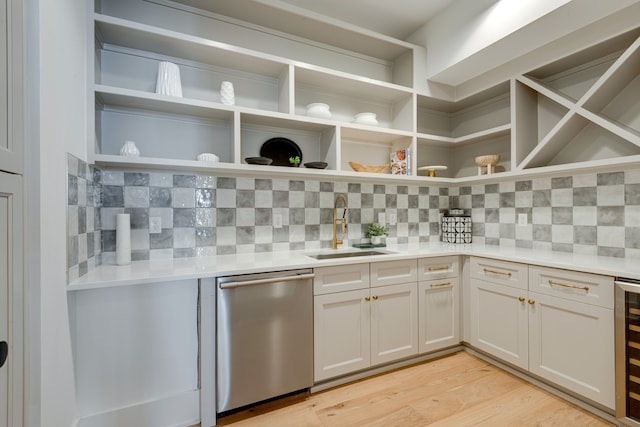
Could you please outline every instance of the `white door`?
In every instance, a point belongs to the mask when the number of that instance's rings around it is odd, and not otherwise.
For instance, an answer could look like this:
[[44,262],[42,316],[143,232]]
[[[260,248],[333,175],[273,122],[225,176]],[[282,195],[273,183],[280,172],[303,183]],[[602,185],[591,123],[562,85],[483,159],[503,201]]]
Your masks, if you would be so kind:
[[19,176],[0,172],[0,248],[4,248],[0,253],[0,352],[2,357],[0,371],[0,427],[15,426],[22,425],[22,323],[21,319],[22,313],[21,307],[22,301],[22,218],[21,183],[23,179]]
[[448,278],[443,279],[420,282],[418,286],[419,292],[419,353],[425,353],[460,344],[459,311],[459,278]]
[[371,288],[371,364],[375,365],[392,361],[418,354],[418,341],[417,282]]
[[370,302],[369,289],[358,290],[314,296],[314,380],[318,381],[370,367]]
[[614,310],[531,292],[528,297],[535,303],[529,306],[530,318],[529,328],[530,336],[529,360],[531,372],[595,401],[611,409],[615,407],[614,374]]
[[521,289],[491,283],[471,278],[470,295],[470,304],[471,344],[479,349],[507,362],[524,369],[528,369],[528,307],[527,292]]
[[22,90],[23,86],[22,43],[22,0],[6,0],[0,3],[0,170],[16,173],[23,173],[23,135],[22,124],[23,117]]

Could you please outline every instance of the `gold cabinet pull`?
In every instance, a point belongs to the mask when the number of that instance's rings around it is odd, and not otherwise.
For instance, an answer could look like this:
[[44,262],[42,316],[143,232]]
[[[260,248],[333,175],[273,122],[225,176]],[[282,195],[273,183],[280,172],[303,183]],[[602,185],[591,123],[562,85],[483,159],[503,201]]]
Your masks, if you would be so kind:
[[533,305],[535,304],[535,300],[529,299],[528,302],[529,305]]
[[447,283],[432,284],[429,286],[433,288],[436,287],[444,287],[451,286],[451,282],[445,282]]
[[363,299],[365,299],[365,301],[369,302],[370,301],[370,297],[368,296],[367,296]]
[[450,268],[447,266],[442,266],[440,267],[428,267],[428,271],[438,271],[447,270]]
[[574,289],[580,290],[584,291],[588,293],[589,291],[589,287],[587,286],[577,286],[575,285],[562,283],[553,281],[554,280],[548,280],[548,284],[551,286],[559,286]]
[[523,297],[519,297],[518,300],[520,302],[524,302],[525,300],[525,298]]
[[509,278],[513,275],[509,272],[503,272],[484,268],[484,272],[487,273],[491,273],[501,275],[503,275]]
[[373,298],[374,300],[378,300],[378,296],[376,295],[374,295]]

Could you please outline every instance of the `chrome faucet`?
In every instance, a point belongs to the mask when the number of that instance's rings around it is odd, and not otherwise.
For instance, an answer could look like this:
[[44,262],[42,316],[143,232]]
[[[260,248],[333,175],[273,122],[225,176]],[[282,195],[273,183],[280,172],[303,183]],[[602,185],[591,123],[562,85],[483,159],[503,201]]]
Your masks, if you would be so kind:
[[[347,229],[347,225],[346,214],[348,209],[347,202],[346,198],[342,195],[338,195],[335,200],[334,204],[333,215],[333,231],[332,248],[337,249],[338,245],[343,244],[344,237],[346,234]],[[341,219],[338,216],[337,211],[338,207],[338,203],[341,199],[343,203],[344,209]],[[340,231],[341,237],[342,238],[338,239],[338,224],[340,224]]]

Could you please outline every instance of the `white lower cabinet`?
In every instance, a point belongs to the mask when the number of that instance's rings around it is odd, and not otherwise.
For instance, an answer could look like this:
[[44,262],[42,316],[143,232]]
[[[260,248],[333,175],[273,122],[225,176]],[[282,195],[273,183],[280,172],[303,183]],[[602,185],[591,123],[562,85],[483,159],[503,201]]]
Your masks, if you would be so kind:
[[[502,360],[525,370],[556,385],[609,408],[614,408],[614,318],[612,300],[606,294],[613,294],[613,279],[609,277],[548,268],[530,266],[529,277],[522,275],[519,282],[513,285],[498,284],[479,278],[472,270],[470,284],[470,301],[471,345]],[[526,289],[538,289],[542,281],[550,285],[543,289],[543,293]]]
[[610,408],[615,407],[614,356],[614,310],[535,293],[529,292],[529,300],[533,303],[529,307],[529,370],[534,374]]
[[524,369],[528,369],[528,336],[526,291],[471,278],[470,301],[471,344],[479,349],[507,362]]
[[314,377],[316,382],[418,354],[417,295],[417,283],[410,283],[314,296]]
[[314,375],[315,381],[326,379],[369,367],[370,363],[370,304],[366,300],[369,296],[369,288],[360,290],[314,296]]
[[456,276],[443,279],[426,281],[418,283],[419,305],[419,353],[425,353],[460,344],[459,307],[459,280]]
[[[325,286],[316,286],[314,300],[314,378],[316,382],[412,356],[418,354],[418,303],[417,282],[389,284],[382,286],[370,285],[369,280],[360,282],[361,289],[327,293]],[[362,278],[362,264],[340,267],[341,272],[349,283],[349,287],[353,285],[351,278],[355,274]],[[313,270],[324,284],[327,274],[334,272],[333,267],[324,267]],[[415,277],[415,259],[404,262],[414,271],[408,277]],[[383,262],[377,264],[374,270],[384,269],[388,266]],[[335,289],[342,289],[340,281],[336,279],[332,285]],[[396,268],[401,262],[394,261],[387,265]]]
[[418,318],[417,283],[409,283],[371,288],[371,365],[376,365],[418,354]]

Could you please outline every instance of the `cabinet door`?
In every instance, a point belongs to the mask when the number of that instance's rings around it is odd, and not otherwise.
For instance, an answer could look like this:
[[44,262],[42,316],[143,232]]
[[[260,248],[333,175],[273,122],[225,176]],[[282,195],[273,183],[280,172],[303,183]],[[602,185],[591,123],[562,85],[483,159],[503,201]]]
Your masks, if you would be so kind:
[[473,346],[509,363],[524,369],[528,368],[528,355],[527,292],[520,289],[495,284],[476,279],[471,279],[470,293],[471,329],[470,341]]
[[419,292],[419,352],[424,353],[459,344],[460,340],[459,315],[459,278],[449,278],[424,282],[420,282],[418,286]]
[[529,331],[530,337],[529,360],[529,370],[533,373],[605,406],[614,409],[614,310],[531,292],[528,298],[535,303],[529,306]]
[[22,425],[22,391],[23,381],[22,372],[23,348],[22,320],[23,260],[22,256],[23,250],[22,224],[23,212],[21,193],[22,180],[20,176],[0,172],[0,249],[0,316],[0,343],[3,355],[0,365],[0,427]]
[[371,361],[372,365],[384,363],[418,354],[417,282],[380,287],[371,289]]
[[23,49],[22,30],[23,9],[22,0],[11,0],[2,2],[0,6],[0,53],[0,170],[8,171],[14,173],[23,173],[23,102],[23,78],[22,53]]
[[359,290],[314,296],[314,378],[315,382],[369,367],[370,363],[370,314],[369,289]]

